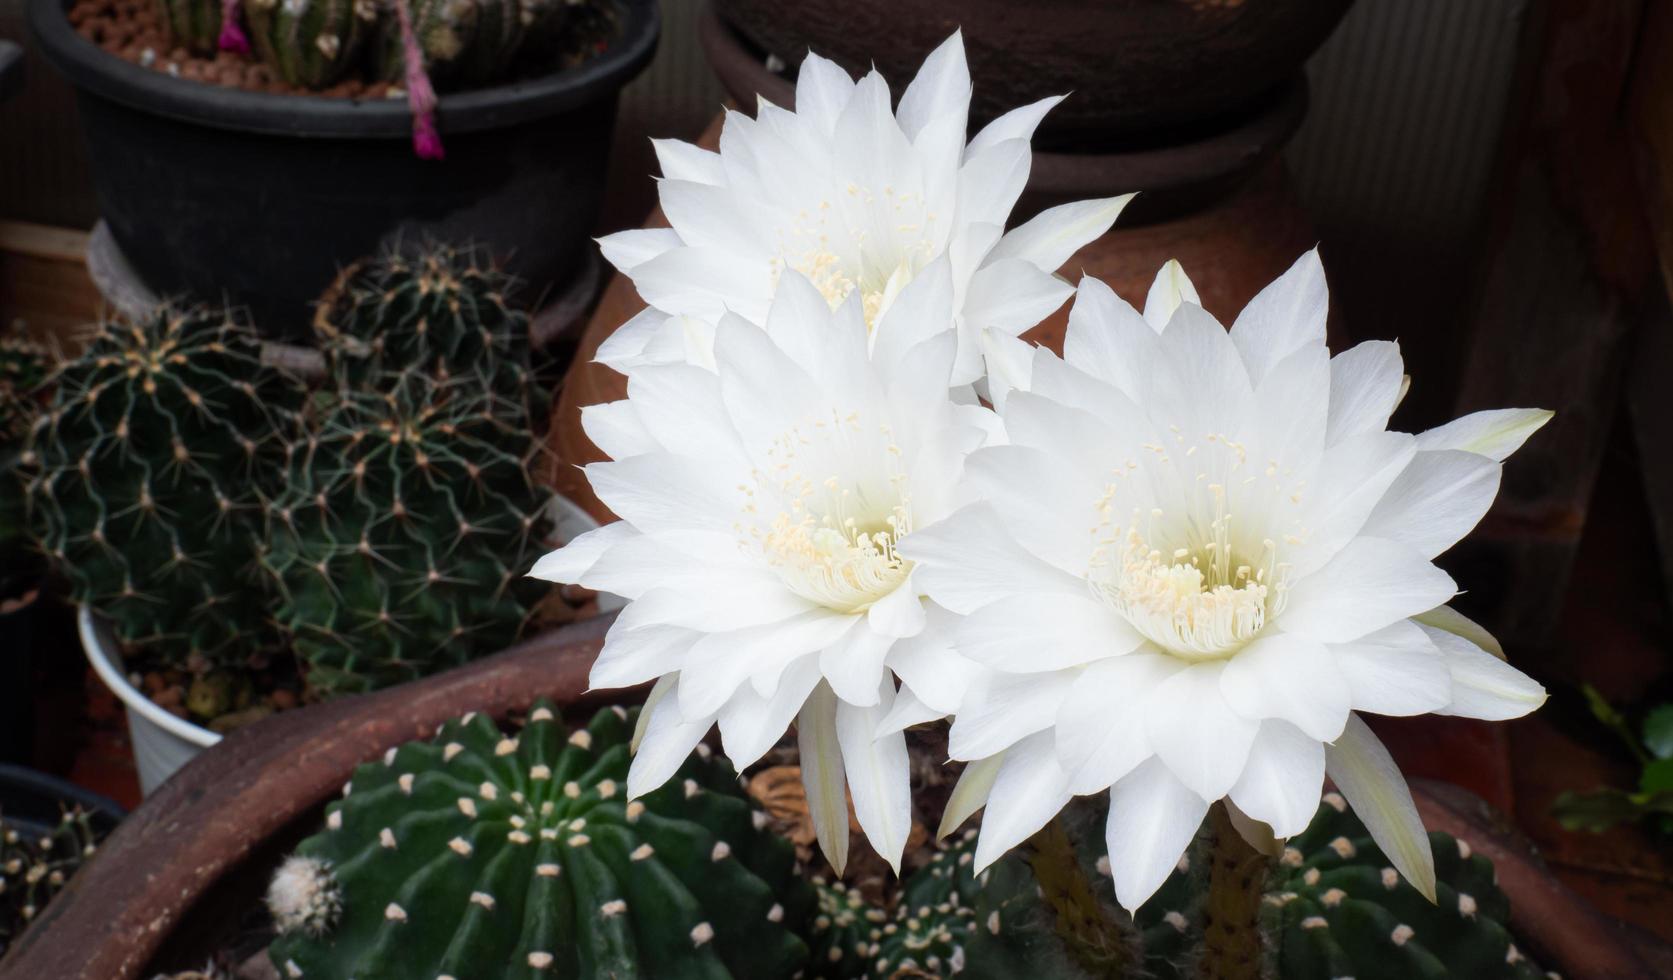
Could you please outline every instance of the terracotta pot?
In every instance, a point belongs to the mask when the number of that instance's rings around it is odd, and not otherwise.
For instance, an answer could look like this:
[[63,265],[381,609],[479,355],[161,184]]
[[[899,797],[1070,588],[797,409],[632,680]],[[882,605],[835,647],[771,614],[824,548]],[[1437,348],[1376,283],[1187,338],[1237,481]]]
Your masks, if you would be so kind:
[[956,29],[962,29],[974,83],[973,126],[978,126],[1011,108],[1057,94],[1074,93],[1043,123],[1036,142],[1042,147],[1124,147],[1174,141],[1199,129],[1220,129],[1225,119],[1249,110],[1295,74],[1341,20],[1352,0],[1251,0],[1227,3],[1204,0],[969,0],[855,0],[791,3],[774,0],[713,0],[721,15],[753,43],[757,60],[768,51],[794,69],[809,48],[858,73],[874,64],[898,88],[913,76],[926,55]]
[[[355,766],[404,741],[430,736],[437,724],[471,709],[501,717],[525,710],[542,695],[579,712],[605,699],[585,694],[585,676],[611,620],[603,617],[562,628],[495,657],[398,689],[284,713],[233,734],[189,765],[125,821],[0,965],[0,980],[140,980],[160,970],[200,964],[235,929],[238,916],[257,900],[285,851],[316,826],[322,806],[338,793]],[[1415,791],[1427,825],[1454,834],[1494,860],[1513,905],[1512,928],[1524,948],[1546,966],[1578,980],[1621,980],[1656,975],[1636,940],[1556,881],[1486,805],[1458,789],[1419,783]]]

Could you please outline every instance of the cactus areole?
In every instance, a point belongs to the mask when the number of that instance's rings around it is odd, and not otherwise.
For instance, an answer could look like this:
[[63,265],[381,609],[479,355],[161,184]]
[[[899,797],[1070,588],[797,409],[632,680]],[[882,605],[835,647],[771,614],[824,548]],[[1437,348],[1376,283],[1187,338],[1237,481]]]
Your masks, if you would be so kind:
[[[525,285],[528,300],[561,293],[591,259],[591,236],[606,176],[618,91],[646,66],[655,49],[661,22],[656,0],[614,0],[618,32],[601,54],[543,77],[469,89],[469,66],[445,66],[443,72],[460,83],[435,98],[359,100],[250,91],[194,82],[132,64],[79,37],[66,18],[66,0],[29,0],[30,26],[49,62],[75,85],[102,215],[124,257],[154,293],[226,298],[270,334],[304,338],[314,298],[331,283],[339,269],[399,234],[435,233],[455,241],[475,241],[507,263],[507,271]],[[268,4],[240,2],[246,41],[258,51],[291,28]],[[316,38],[288,69],[300,80],[327,80],[334,70]],[[379,44],[349,16],[331,37],[341,60],[351,46]],[[204,45],[236,44],[217,19],[200,27]],[[274,242],[307,242],[307,248],[273,248]],[[423,12],[412,4],[416,30],[423,26]]]

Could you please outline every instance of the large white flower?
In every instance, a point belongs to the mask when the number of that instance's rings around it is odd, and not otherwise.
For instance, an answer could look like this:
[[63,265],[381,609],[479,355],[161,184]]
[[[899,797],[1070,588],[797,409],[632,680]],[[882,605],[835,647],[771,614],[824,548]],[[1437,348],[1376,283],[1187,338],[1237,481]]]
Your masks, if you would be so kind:
[[629,794],[636,797],[661,785],[717,720],[726,752],[740,769],[758,759],[797,720],[803,774],[821,846],[840,872],[848,846],[845,777],[859,822],[881,855],[898,865],[910,825],[908,762],[902,734],[873,738],[896,706],[895,673],[914,686],[902,709],[948,714],[963,692],[938,678],[937,664],[950,657],[940,625],[953,617],[925,607],[913,565],[898,552],[917,527],[950,514],[963,459],[998,426],[991,411],[949,400],[949,378],[955,354],[951,281],[944,267],[916,278],[881,317],[876,344],[868,343],[861,297],[851,296],[833,311],[817,287],[797,271],[783,276],[762,328],[733,315],[719,319],[712,370],[683,363],[639,365],[630,372],[627,399],[584,410],[585,431],[613,460],[585,468],[594,492],[621,520],[584,535],[540,561],[532,575],[618,594],[631,600],[611,628],[590,677],[594,688],[624,687],[654,680],[629,776]]
[[811,53],[801,64],[794,111],[761,102],[756,119],[728,111],[717,153],[671,139],[654,143],[662,169],[659,202],[672,228],[625,231],[600,240],[606,257],[632,281],[650,308],[623,326],[599,349],[598,360],[615,368],[665,361],[710,362],[715,326],[726,312],[762,325],[777,281],[792,269],[808,277],[833,308],[851,296],[858,298],[867,329],[874,330],[904,287],[939,259],[950,266],[960,340],[952,381],[961,386],[980,377],[982,330],[1013,336],[1043,320],[1073,293],[1054,273],[1078,248],[1107,231],[1131,195],[1054,207],[1004,235],[1004,225],[1029,176],[1032,132],[1057,97],[1022,107],[996,119],[966,144],[971,84],[961,37],[956,33],[931,54],[892,112],[889,87],[875,70],[856,82],[834,63]]
[[1073,796],[1111,789],[1107,841],[1117,897],[1129,910],[1144,902],[1172,869],[1213,802],[1223,799],[1282,839],[1306,828],[1328,772],[1395,864],[1421,890],[1433,895],[1433,860],[1406,785],[1386,752],[1355,712],[1503,719],[1522,715],[1544,701],[1541,686],[1506,664],[1491,637],[1445,606],[1458,589],[1430,560],[1468,532],[1488,509],[1500,482],[1500,462],[1550,415],[1530,410],[1479,413],[1417,436],[1385,430],[1404,386],[1397,345],[1371,341],[1332,358],[1325,347],[1326,286],[1314,252],[1250,302],[1229,332],[1204,311],[1176,263],[1163,269],[1142,316],[1095,279],[1082,280],[1061,357],[1017,343],[989,361],[1009,443],[980,449],[965,464],[973,503],[902,545],[929,597],[963,617],[954,640],[959,651],[983,666],[955,715],[950,752],[974,760],[948,813],[954,823],[987,804],[977,860],[983,866],[1042,826]]

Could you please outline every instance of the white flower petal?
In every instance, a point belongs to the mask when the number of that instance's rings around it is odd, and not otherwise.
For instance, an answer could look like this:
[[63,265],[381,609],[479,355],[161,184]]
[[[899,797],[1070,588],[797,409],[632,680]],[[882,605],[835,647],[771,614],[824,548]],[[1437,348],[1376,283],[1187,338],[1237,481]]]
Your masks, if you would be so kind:
[[1087,595],[1049,594],[1010,595],[966,614],[955,633],[954,644],[965,657],[1001,672],[1027,673],[1065,669],[1128,653],[1140,645],[1144,639],[1117,612]]
[[961,760],[978,759],[997,754],[1023,738],[1046,729],[1054,722],[1061,704],[1077,674],[1072,671],[1030,674],[1009,674],[978,670],[969,678],[965,697],[949,731],[949,756]]
[[1108,231],[1135,194],[1126,194],[1115,197],[1074,202],[1047,209],[1004,235],[989,254],[989,262],[1010,258],[1021,259],[1048,273],[1057,271],[1080,249]]
[[1176,260],[1170,259],[1161,267],[1148,292],[1143,312],[1144,321],[1157,333],[1163,332],[1179,307],[1186,303],[1201,307],[1200,297],[1181,264]]
[[852,97],[856,86],[848,73],[828,59],[810,52],[803,60],[798,76],[795,101],[796,115],[806,120],[822,134],[827,136],[834,132],[836,122]]
[[1444,450],[1419,452],[1394,481],[1364,524],[1363,533],[1406,543],[1428,558],[1439,555],[1467,535],[1487,512],[1499,489],[1502,467],[1488,457],[1471,452]]
[[1436,713],[1494,721],[1508,720],[1524,716],[1542,705],[1548,695],[1539,683],[1465,638],[1445,630],[1427,626],[1419,626],[1442,654],[1451,678],[1451,697],[1449,705]]
[[648,308],[636,314],[609,334],[601,343],[594,356],[594,361],[623,373],[640,364],[655,359],[655,352],[647,353],[648,348],[661,346],[660,338],[666,331],[679,329],[669,323],[672,318],[658,310]]
[[1065,96],[1051,96],[1030,104],[1011,110],[996,118],[986,126],[971,140],[966,152],[967,159],[1005,141],[1012,140],[1029,141],[1042,118]]
[[1306,253],[1279,278],[1261,290],[1239,314],[1229,334],[1240,352],[1252,382],[1258,385],[1272,367],[1304,346],[1324,344],[1328,302],[1328,295],[1323,268],[1316,248]]
[[879,320],[876,328],[872,360],[883,365],[891,365],[905,357],[907,351],[952,327],[954,308],[951,260],[943,255],[925,267],[906,285]]
[[1067,777],[1058,765],[1050,732],[1042,732],[1019,742],[1005,753],[987,798],[986,808],[974,858],[974,869],[978,874],[1047,824],[1071,800]]
[[1179,780],[1205,800],[1219,799],[1234,785],[1244,765],[1260,723],[1241,716],[1227,703],[1222,693],[1223,662],[1191,664],[1155,686],[1151,698],[1144,706],[1147,733],[1158,756]]
[[944,839],[961,825],[978,810],[985,806],[1006,753],[1000,753],[990,757],[970,762],[965,767],[948,800],[937,834],[937,840]]
[[909,760],[902,732],[876,737],[876,729],[891,707],[894,698],[893,685],[886,678],[873,696],[874,705],[863,707],[842,700],[836,706],[836,728],[856,817],[871,844],[897,874],[911,823]]
[[1401,620],[1379,631],[1349,642],[1329,644],[1338,669],[1349,686],[1353,710],[1392,716],[1413,716],[1444,709],[1451,702],[1452,682],[1446,663],[1432,641],[1410,620]]
[[1385,747],[1358,716],[1351,717],[1342,736],[1326,748],[1326,771],[1381,849],[1407,881],[1433,903],[1436,895],[1436,876],[1430,842],[1405,781]]
[[952,627],[957,618],[939,607],[931,607],[927,612],[926,629],[916,636],[897,641],[891,648],[885,663],[898,678],[940,716],[950,714],[959,708],[972,667],[969,661],[955,650],[951,642]]
[[1401,393],[1403,374],[1403,363],[1397,342],[1367,341],[1333,357],[1330,362],[1330,394],[1327,444],[1334,444],[1346,437],[1385,429]]
[[828,686],[822,683],[814,689],[799,713],[797,725],[799,757],[810,816],[822,851],[838,875],[842,876],[848,855],[849,829],[845,769],[836,727],[837,699]]
[[1109,814],[1106,826],[1106,844],[1117,901],[1127,911],[1134,912],[1164,883],[1195,836],[1210,804],[1178,779],[1160,758],[1151,758],[1111,788]]
[[639,367],[630,374],[628,386],[629,400],[641,425],[658,442],[658,448],[683,456],[698,457],[710,468],[737,473],[747,472],[750,465],[723,403],[719,380],[712,372],[689,364],[671,363]]
[[1026,139],[1008,139],[978,150],[974,140],[967,151],[964,166],[959,170],[956,207],[961,219],[1002,226],[1026,184],[1031,164],[1030,148]]
[[607,634],[605,643],[589,674],[589,686],[593,689],[610,689],[631,687],[677,672],[683,663],[692,646],[702,634],[675,627],[653,625],[630,629],[623,629],[619,617]]
[[[764,672],[772,673],[774,684],[756,686],[757,693],[766,698],[775,692],[786,666],[798,658],[822,649],[839,639],[852,628],[857,619],[817,608],[790,618],[752,628],[706,634],[694,644],[687,657],[680,689],[681,711],[689,718],[715,713],[741,685]],[[623,615],[634,608],[633,603]]]
[[902,94],[896,114],[900,126],[908,137],[915,139],[923,128],[933,120],[951,118],[957,120],[957,128],[961,133],[965,130],[971,93],[971,83],[961,32],[957,30],[927,57],[913,80]]
[[1049,272],[1045,272],[1022,258],[998,260],[979,269],[970,281],[963,308],[963,317],[976,326],[1015,335],[1036,325],[1059,308],[1074,292],[1073,287]]
[[1306,830],[1318,808],[1325,770],[1325,751],[1323,743],[1283,720],[1270,719],[1262,722],[1241,775],[1229,794],[1231,801],[1247,815],[1266,824],[1274,835],[1281,838],[1295,836]]
[[[1309,532],[1305,540],[1286,552],[1291,577],[1302,578],[1314,573],[1358,535],[1383,536],[1367,527],[1368,520],[1382,504],[1391,487],[1397,483],[1416,455],[1414,438],[1401,432],[1371,431],[1349,436],[1326,448],[1308,496],[1310,511],[1305,521]],[[1269,381],[1283,371],[1282,366],[1269,377]]]
[[1503,646],[1482,626],[1448,606],[1439,606],[1411,618],[1418,623],[1458,635],[1482,648],[1501,661],[1507,659]]
[[1087,530],[1098,522],[1097,502],[1101,486],[1059,457],[1030,446],[988,446],[970,456],[965,463],[966,482],[995,513],[1002,515],[1008,532],[1028,552],[1073,575],[1084,575],[1091,556]]
[[581,412],[582,429],[589,440],[612,459],[621,459],[663,449],[639,419],[636,410],[628,399],[582,407]]
[[1554,413],[1540,409],[1501,409],[1473,413],[1417,435],[1419,448],[1423,450],[1458,450],[1475,453],[1501,462],[1517,449],[1536,431],[1550,420]]
[[1377,538],[1363,537],[1353,540],[1318,571],[1294,584],[1289,590],[1288,604],[1279,618],[1284,631],[1308,635],[1326,642],[1347,642],[1448,601],[1457,591],[1452,579],[1408,545]]
[[677,771],[714,723],[714,716],[688,721],[681,715],[678,705],[678,697],[669,695],[641,709],[649,715],[630,767],[627,780],[629,799],[635,799],[658,788]]
[[1183,382],[1173,378],[1172,367],[1162,356],[1159,338],[1142,315],[1100,280],[1087,276],[1081,278],[1070,314],[1064,344],[1064,360],[1070,365],[1117,388],[1131,399],[1141,402],[1153,387],[1182,386]]
[[628,229],[597,239],[603,257],[620,271],[625,274],[647,261],[686,244],[672,228]]
[[609,509],[641,531],[704,529],[730,532],[743,500],[737,489],[737,476],[706,466],[702,460],[660,452],[639,455],[625,459],[588,464],[584,469],[593,491]]
[[1154,754],[1146,728],[1144,705],[1153,689],[1184,667],[1176,658],[1143,650],[1089,665],[1075,681],[1060,706],[1055,721],[1056,747],[1059,760],[1070,777],[1070,789],[1077,794],[1089,794],[1108,788]]
[[880,719],[873,735],[878,738],[902,731],[915,725],[923,724],[944,718],[948,713],[932,707],[919,700],[909,687],[902,683],[888,712]]
[[688,142],[671,139],[652,139],[652,144],[664,179],[691,181],[712,185],[720,185],[726,182],[724,166],[719,154]]
[[764,318],[766,310],[762,297],[771,292],[770,269],[766,261],[759,264],[739,263],[732,254],[721,248],[687,246],[669,250],[634,267],[631,272],[634,286],[645,301],[660,310],[672,314],[688,314],[713,320],[731,311],[757,322]]
[[1245,718],[1256,720],[1276,718],[1288,721],[1316,740],[1327,741],[1339,736],[1349,714],[1351,699],[1349,686],[1337,668],[1333,656],[1321,641],[1300,635],[1266,631],[1228,660],[1221,677],[1219,690],[1232,709]]
[[991,602],[1014,595],[1045,594],[1085,595],[1083,581],[1052,566],[1025,551],[1008,532],[1004,524],[988,504],[972,504],[931,525],[913,531],[898,544],[901,555],[919,564],[913,576],[920,590],[941,605],[955,612],[965,613]]
[[541,557],[529,572],[528,576],[548,581],[573,584],[581,582],[587,571],[605,554],[616,545],[637,536],[637,531],[625,522],[617,521],[588,531],[576,537],[560,548]]
[[867,613],[867,619],[873,631],[890,638],[902,638],[916,635],[924,628],[926,617],[923,600],[914,586],[910,577],[885,596],[873,603]]
[[875,632],[862,617],[856,621],[843,637],[827,646],[819,655],[821,673],[840,699],[846,703],[869,707],[876,703],[879,680],[884,676],[883,664],[895,637]]
[[1002,331],[982,329],[981,336],[982,351],[986,368],[987,396],[996,411],[1003,413],[1007,396],[1012,389],[1029,390],[1034,347],[1020,338]]
[[725,753],[737,769],[741,770],[751,765],[776,744],[785,733],[789,725],[821,678],[817,657],[806,654],[787,665],[777,687],[770,698],[764,698],[747,685],[740,688],[717,714]]

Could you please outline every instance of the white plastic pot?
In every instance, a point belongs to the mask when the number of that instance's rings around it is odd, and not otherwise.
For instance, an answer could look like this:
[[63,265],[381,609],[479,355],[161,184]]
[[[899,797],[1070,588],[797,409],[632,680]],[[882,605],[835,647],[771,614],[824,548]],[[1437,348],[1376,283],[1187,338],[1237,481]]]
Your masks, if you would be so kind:
[[159,707],[128,681],[123,669],[119,647],[107,624],[100,620],[84,605],[78,612],[78,629],[85,654],[102,681],[124,703],[142,794],[146,795],[202,751],[218,742],[223,736],[178,717]]
[[[146,795],[205,749],[217,743],[223,736],[166,712],[131,684],[124,673],[119,648],[107,624],[99,620],[86,606],[78,610],[78,628],[84,652],[102,681],[124,703],[142,794]],[[565,542],[600,525],[591,515],[567,498],[554,496],[550,505],[556,538]],[[599,613],[613,612],[625,605],[625,599],[601,592],[598,597]]]

